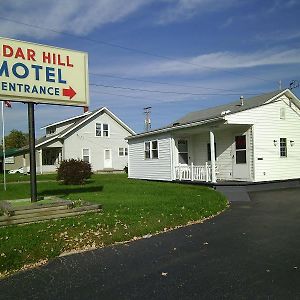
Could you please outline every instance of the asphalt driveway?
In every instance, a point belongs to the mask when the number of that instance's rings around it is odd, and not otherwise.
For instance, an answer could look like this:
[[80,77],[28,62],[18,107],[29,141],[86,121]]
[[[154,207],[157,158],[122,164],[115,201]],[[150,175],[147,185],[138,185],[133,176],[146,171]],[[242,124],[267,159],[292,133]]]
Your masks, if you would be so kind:
[[0,282],[0,299],[176,299],[300,299],[300,187],[275,191],[264,191],[250,193],[251,202],[234,202],[226,212],[215,218],[204,223],[183,228],[131,243],[59,258],[41,268],[17,274]]

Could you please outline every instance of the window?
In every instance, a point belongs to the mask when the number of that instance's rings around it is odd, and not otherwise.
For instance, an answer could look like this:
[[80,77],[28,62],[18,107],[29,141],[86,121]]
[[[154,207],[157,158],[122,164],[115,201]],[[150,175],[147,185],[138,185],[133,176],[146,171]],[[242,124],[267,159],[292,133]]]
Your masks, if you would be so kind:
[[102,124],[100,123],[96,123],[96,136],[102,136]]
[[109,129],[108,124],[103,124],[103,136],[108,137],[109,135]]
[[237,136],[235,137],[235,141],[236,159],[236,164],[245,164],[246,162],[246,135],[241,135],[243,136]]
[[156,139],[155,141],[151,141],[145,142],[144,147],[145,159],[158,159],[158,142]]
[[285,112],[286,112],[284,107],[280,108],[280,119],[285,120],[286,115]]
[[90,162],[90,150],[88,149],[83,149],[82,153],[82,157],[84,162]]
[[56,132],[56,127],[54,126],[47,128],[46,131],[47,134],[52,134]]
[[152,150],[151,148],[152,158],[153,158],[157,159],[158,157],[158,142],[156,141],[152,141]]
[[186,140],[178,140],[178,160],[180,164],[188,164],[188,141]]
[[280,157],[287,157],[287,139],[285,138],[280,138]]
[[119,156],[128,156],[128,148],[119,148]]
[[145,159],[150,159],[150,142],[145,142]]
[[[210,143],[208,143],[207,146],[207,151],[208,161],[211,161],[211,150]],[[217,157],[216,152],[217,152],[216,149],[216,143],[214,143],[215,153],[215,161]]]
[[109,126],[108,124],[96,123],[95,128],[95,135],[99,137],[109,137]]

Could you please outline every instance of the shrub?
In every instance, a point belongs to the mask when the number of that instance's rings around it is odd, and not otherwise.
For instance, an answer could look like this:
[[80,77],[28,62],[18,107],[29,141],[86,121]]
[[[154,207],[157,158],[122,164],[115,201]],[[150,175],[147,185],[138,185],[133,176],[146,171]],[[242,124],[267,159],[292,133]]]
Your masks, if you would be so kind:
[[69,184],[84,184],[86,180],[90,178],[92,174],[91,167],[90,163],[81,160],[69,159],[71,160],[66,160],[62,161],[57,171],[57,180],[62,180],[64,184],[68,185]]

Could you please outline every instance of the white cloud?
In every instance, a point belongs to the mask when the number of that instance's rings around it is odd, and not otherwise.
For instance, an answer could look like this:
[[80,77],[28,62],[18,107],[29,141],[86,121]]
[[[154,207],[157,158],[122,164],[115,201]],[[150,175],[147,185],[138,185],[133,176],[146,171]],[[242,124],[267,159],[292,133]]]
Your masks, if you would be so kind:
[[[66,31],[75,34],[82,35],[87,34],[93,30],[109,23],[119,22],[142,7],[151,2],[151,0],[129,0],[125,1],[113,0],[66,0],[62,1],[58,0],[29,0],[27,1],[12,1],[6,4],[0,4],[1,8],[1,12],[5,12],[5,18],[17,21],[17,22],[31,24],[60,31]],[[0,34],[11,37],[25,36],[41,38],[49,38],[57,35],[57,33],[19,24],[0,18]]]
[[113,65],[106,66],[101,63],[101,67],[94,66],[90,73],[101,73],[143,77],[144,76],[180,75],[189,75],[207,73],[214,71],[230,70],[246,68],[251,68],[265,66],[289,64],[300,64],[300,49],[292,49],[288,50],[274,49],[273,50],[259,51],[251,53],[241,53],[219,52],[204,54],[194,57],[182,58],[178,58],[178,60],[170,61],[153,60],[145,62],[143,61],[137,61],[123,64],[119,62],[117,65],[111,66]]

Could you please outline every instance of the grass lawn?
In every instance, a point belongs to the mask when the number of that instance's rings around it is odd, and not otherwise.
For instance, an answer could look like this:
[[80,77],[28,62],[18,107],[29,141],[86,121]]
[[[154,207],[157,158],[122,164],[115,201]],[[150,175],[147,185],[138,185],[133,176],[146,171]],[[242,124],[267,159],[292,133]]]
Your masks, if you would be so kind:
[[[30,181],[30,176],[26,174],[22,174],[18,173],[20,174],[6,174],[6,181],[7,183],[12,182],[21,182]],[[47,174],[41,175],[37,174],[37,181],[46,180],[56,180],[56,173],[51,173],[53,174]],[[3,175],[1,172],[0,177],[0,183],[3,183]]]
[[[65,186],[59,183],[51,181],[38,183],[38,196],[45,196],[57,195],[65,199],[82,200],[103,204],[103,211],[99,213],[90,213],[76,217],[19,226],[0,227],[0,271],[3,275],[19,270],[26,264],[34,264],[41,260],[48,260],[68,251],[100,247],[114,243],[128,240],[148,234],[154,234],[180,225],[184,225],[191,221],[198,221],[218,213],[227,207],[227,201],[224,196],[213,190],[206,187],[170,183],[152,182],[137,180],[128,180],[126,174],[97,174],[84,186]],[[30,197],[29,184],[25,183],[14,184],[10,182],[7,186],[7,191],[3,192],[3,185],[0,185],[0,200],[10,200]]]

